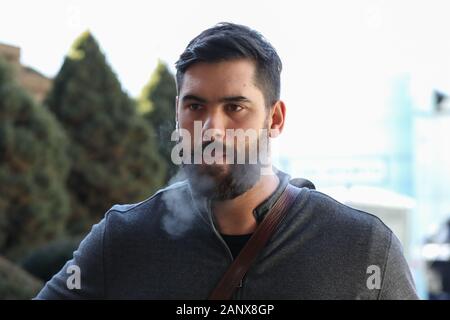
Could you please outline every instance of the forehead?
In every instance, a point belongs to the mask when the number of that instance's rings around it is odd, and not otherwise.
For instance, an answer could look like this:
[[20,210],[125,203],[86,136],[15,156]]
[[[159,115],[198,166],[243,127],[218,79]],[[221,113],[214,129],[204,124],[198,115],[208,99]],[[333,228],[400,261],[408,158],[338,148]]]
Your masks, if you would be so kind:
[[180,96],[189,93],[194,93],[206,95],[211,95],[218,94],[222,95],[231,94],[255,94],[255,91],[259,91],[255,84],[254,78],[255,70],[255,65],[253,61],[246,59],[240,59],[236,60],[209,63],[201,62],[193,65],[185,72],[180,90]]

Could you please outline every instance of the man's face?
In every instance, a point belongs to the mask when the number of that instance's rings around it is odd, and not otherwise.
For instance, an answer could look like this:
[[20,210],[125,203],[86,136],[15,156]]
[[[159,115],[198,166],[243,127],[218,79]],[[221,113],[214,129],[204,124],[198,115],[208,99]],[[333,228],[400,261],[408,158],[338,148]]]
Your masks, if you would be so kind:
[[[266,108],[263,93],[255,84],[255,66],[252,61],[245,59],[240,59],[213,63],[196,63],[185,72],[177,102],[177,113],[180,129],[186,129],[190,133],[192,147],[195,143],[194,122],[201,121],[202,136],[206,133],[212,133],[212,140],[202,142],[203,149],[212,141],[224,143],[223,163],[206,164],[204,161],[199,164],[184,165],[184,169],[194,188],[198,192],[213,199],[223,200],[235,198],[249,189],[260,179],[260,163],[236,163],[236,155],[256,147],[261,137],[261,129],[267,129],[269,112]],[[239,144],[234,137],[230,135],[230,129],[254,130],[255,134],[253,138],[247,137],[244,144]],[[231,158],[226,159],[226,149],[234,142],[234,152],[233,163],[228,163]]]

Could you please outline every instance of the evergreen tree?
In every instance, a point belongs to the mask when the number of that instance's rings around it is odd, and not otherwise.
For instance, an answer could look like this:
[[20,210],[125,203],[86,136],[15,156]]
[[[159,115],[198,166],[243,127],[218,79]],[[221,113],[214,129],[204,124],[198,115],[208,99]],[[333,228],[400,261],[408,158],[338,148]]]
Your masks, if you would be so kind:
[[15,264],[1,256],[0,257],[0,300],[28,300],[35,297],[43,287],[43,283]]
[[153,73],[149,82],[143,89],[138,104],[138,110],[150,123],[156,130],[159,151],[168,166],[167,180],[176,173],[178,167],[174,165],[171,159],[171,153],[175,142],[171,141],[171,135],[175,127],[175,99],[177,94],[175,78],[172,73],[168,70],[167,65],[159,61],[156,69]]
[[45,108],[37,103],[21,88],[15,83],[15,79],[10,66],[0,58],[0,253],[14,259],[24,254],[34,246],[56,237],[62,233],[68,213],[69,206],[68,195],[65,185],[69,166],[69,160],[67,156],[67,138],[62,129],[52,114]]
[[74,162],[69,174],[68,187],[71,193],[72,213],[68,228],[71,233],[87,232],[92,224],[97,222],[112,204],[135,202],[145,199],[161,186],[165,171],[165,166],[160,157],[153,137],[152,128],[138,115],[133,101],[124,93],[116,76],[108,64],[96,41],[89,32],[85,32],[75,42],[54,81],[54,85],[46,100],[47,104],[67,130],[72,143],[70,155]]

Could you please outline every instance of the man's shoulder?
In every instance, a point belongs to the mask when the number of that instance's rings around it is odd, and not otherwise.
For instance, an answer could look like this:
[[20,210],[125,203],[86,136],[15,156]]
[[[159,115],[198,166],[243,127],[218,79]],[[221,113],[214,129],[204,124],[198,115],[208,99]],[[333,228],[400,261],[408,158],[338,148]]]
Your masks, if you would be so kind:
[[308,204],[315,219],[323,221],[323,227],[335,231],[345,232],[348,236],[349,233],[359,233],[363,235],[380,238],[389,241],[392,233],[391,229],[377,216],[362,210],[357,209],[342,203],[328,195],[315,190],[309,190]]
[[106,215],[107,219],[114,219],[117,224],[117,222],[130,223],[138,223],[150,215],[154,216],[161,213],[161,206],[166,205],[167,199],[170,198],[176,199],[175,195],[179,195],[186,192],[188,188],[188,184],[187,181],[181,181],[169,185],[156,191],[152,196],[138,203],[124,204],[115,204],[107,211]]

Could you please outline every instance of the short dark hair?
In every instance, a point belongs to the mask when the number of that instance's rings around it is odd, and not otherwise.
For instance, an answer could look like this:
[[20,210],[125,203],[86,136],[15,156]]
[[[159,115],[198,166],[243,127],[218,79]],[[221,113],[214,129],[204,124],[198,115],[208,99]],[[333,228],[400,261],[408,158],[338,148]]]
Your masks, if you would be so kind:
[[254,60],[256,70],[255,75],[255,84],[260,88],[263,93],[266,105],[270,107],[280,99],[280,75],[282,68],[281,60],[272,45],[258,32],[246,26],[227,22],[222,22],[204,31],[192,40],[191,40],[175,65],[177,70],[176,75],[178,94],[181,87],[184,74],[191,65],[200,62],[217,62],[243,58]]

